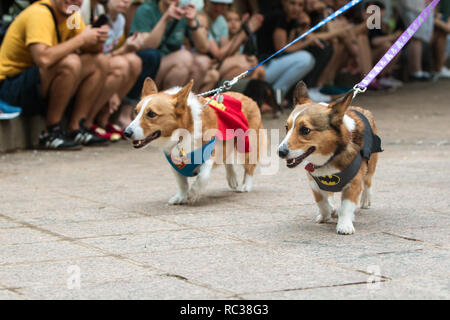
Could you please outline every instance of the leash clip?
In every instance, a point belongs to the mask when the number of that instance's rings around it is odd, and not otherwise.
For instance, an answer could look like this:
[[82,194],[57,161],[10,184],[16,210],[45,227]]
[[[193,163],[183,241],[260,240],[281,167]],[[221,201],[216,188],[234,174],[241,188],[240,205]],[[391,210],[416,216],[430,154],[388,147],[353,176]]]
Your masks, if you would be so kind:
[[358,84],[353,87],[354,92],[353,99],[357,96],[357,94],[361,93],[365,93],[367,91],[367,87],[364,87]]

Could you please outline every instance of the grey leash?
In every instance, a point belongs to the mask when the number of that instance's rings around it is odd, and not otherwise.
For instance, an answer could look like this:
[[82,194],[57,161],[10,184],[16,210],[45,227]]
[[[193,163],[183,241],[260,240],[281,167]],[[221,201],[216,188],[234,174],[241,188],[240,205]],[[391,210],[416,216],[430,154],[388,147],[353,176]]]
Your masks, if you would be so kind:
[[223,85],[217,88],[197,95],[201,97],[205,97],[213,95],[210,99],[203,107],[204,107],[210,104],[216,97],[220,95],[219,99],[218,103],[222,103],[223,99],[221,95],[224,91],[230,90],[238,81],[244,78],[248,75],[248,71],[246,71],[230,80],[224,81]]

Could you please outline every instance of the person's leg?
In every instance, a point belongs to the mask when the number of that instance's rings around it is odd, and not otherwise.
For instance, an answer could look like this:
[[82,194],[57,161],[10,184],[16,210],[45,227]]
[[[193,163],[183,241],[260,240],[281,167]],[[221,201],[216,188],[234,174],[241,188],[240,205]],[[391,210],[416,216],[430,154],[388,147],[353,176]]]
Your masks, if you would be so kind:
[[[105,106],[108,102],[111,97],[116,93],[124,86],[128,76],[129,70],[129,65],[127,60],[122,56],[117,56],[113,57],[108,57],[109,68],[106,78],[102,87],[99,94],[96,99],[86,118],[85,126],[90,129],[93,125],[96,117],[99,113]],[[128,89],[132,88],[130,86]]]
[[160,51],[153,49],[149,49],[136,52],[141,61],[142,69],[141,73],[139,75],[137,80],[132,88],[128,93],[125,101],[130,104],[137,104],[140,98],[143,85],[146,78],[149,77],[155,79],[158,71],[160,67],[161,58],[162,56]]
[[316,46],[307,49],[313,55],[316,60],[315,66],[311,72],[305,77],[304,81],[309,88],[314,88],[318,87],[318,81],[320,76],[323,72],[327,66],[333,55],[333,49],[331,45],[327,45],[323,48]]
[[254,70],[250,76],[250,78],[258,80],[265,81],[266,77],[266,71],[264,67],[263,66],[259,66]]
[[199,90],[199,92],[203,93],[204,92],[209,91],[216,87],[217,83],[219,82],[220,76],[219,71],[218,71],[215,69],[209,69],[206,74],[202,85]]
[[434,68],[434,72],[439,73],[440,73],[444,66],[445,66],[446,58],[447,35],[446,33],[438,29],[435,29],[433,40]]
[[373,66],[372,63],[372,56],[370,44],[368,37],[366,34],[361,34],[357,36],[358,47],[360,53],[357,57],[359,66],[364,76],[368,74],[371,70]]
[[193,64],[193,55],[189,51],[185,50],[179,50],[177,51],[165,56],[161,60],[161,65],[156,77],[156,83],[159,89],[163,90],[177,86],[184,86],[189,80],[191,68]]
[[272,62],[267,69],[266,74],[267,81],[272,84],[274,89],[281,89],[285,93],[299,81],[305,77],[313,68],[315,64],[315,59],[308,51],[298,51],[294,53],[291,53],[283,57],[276,59],[276,61]]
[[79,56],[75,54],[70,54],[48,69],[40,69],[41,81],[41,91],[42,97],[46,98],[48,107],[47,108],[46,123],[48,127],[60,123],[64,112],[69,102],[75,91],[81,75],[81,60]]
[[[134,53],[130,53],[123,56],[127,59],[129,66],[129,72],[128,77],[126,83],[123,88],[120,89],[118,93],[121,100],[122,100],[135,84],[137,81],[142,71],[142,61],[139,56]],[[135,106],[127,101],[126,101],[121,105],[117,121],[123,129],[125,127],[132,121],[132,113]]]
[[220,78],[228,80],[232,79],[236,76],[249,69],[251,66],[245,55],[236,55],[227,58],[224,60],[219,70],[220,74]]
[[347,51],[344,45],[343,45],[336,40],[333,44],[333,54],[328,64],[322,73],[317,81],[317,86],[321,87],[329,83],[334,83],[337,74],[345,62],[348,55]]
[[197,54],[197,53],[193,55],[193,64],[191,70],[191,78],[194,79],[194,83],[193,90],[195,92],[199,92],[200,90],[204,85],[206,81],[206,79],[205,78],[211,66],[212,62],[211,58],[209,56],[202,54]]
[[76,92],[73,111],[68,126],[68,131],[75,131],[79,129],[80,120],[86,118],[88,114],[94,106],[96,99],[100,94],[105,82],[105,80],[109,67],[109,62],[106,56],[102,54],[83,54],[80,56],[81,62],[81,72],[79,84]]
[[139,56],[134,53],[128,53],[123,56],[128,64],[128,71],[126,79],[123,85],[119,88],[118,93],[119,96],[122,100],[135,84],[138,78],[142,71],[142,61]]
[[409,73],[411,74],[415,74],[422,71],[422,59],[423,45],[421,40],[420,39],[412,38],[410,42],[409,46],[407,50],[408,60],[408,65]]

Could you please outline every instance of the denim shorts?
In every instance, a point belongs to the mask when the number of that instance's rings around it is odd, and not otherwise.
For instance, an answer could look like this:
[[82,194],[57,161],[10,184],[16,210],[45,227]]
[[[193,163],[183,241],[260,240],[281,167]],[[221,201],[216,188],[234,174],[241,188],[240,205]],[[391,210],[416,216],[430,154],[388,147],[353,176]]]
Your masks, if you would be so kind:
[[39,68],[36,66],[30,68],[15,76],[7,78],[0,82],[0,99],[11,105],[21,107],[25,116],[41,115],[45,115],[47,110],[47,104],[45,100],[41,95],[41,82]]
[[151,49],[144,50],[138,51],[136,53],[142,61],[142,70],[135,84],[128,94],[124,101],[133,105],[137,104],[141,97],[141,93],[144,82],[147,77],[150,77],[154,80],[159,69],[162,56],[161,52],[159,50]]

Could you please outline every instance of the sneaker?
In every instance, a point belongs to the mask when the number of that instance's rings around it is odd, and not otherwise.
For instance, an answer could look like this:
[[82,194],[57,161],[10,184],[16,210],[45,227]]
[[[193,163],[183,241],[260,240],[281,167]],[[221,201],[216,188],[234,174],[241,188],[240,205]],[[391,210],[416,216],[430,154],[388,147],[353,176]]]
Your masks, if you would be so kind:
[[119,125],[109,122],[106,128],[107,132],[109,132],[113,134],[119,134],[122,139],[125,139],[124,132],[125,131],[121,129]]
[[409,77],[411,81],[415,81],[424,82],[433,80],[433,77],[427,72],[421,71],[419,71],[413,74]]
[[106,145],[110,139],[106,139],[101,137],[96,136],[94,133],[87,129],[84,125],[84,119],[81,119],[79,125],[79,129],[68,134],[68,137],[72,139],[76,142],[82,145],[87,146],[91,146]]
[[308,90],[309,95],[312,101],[313,100],[315,102],[331,102],[332,100],[332,98],[328,95],[323,94],[321,93],[319,88],[312,88]]
[[22,109],[18,107],[14,107],[0,100],[0,120],[8,120],[13,119],[17,117],[21,114],[22,110]]
[[122,137],[120,134],[113,132],[107,131],[104,129],[94,124],[90,131],[96,136],[102,138],[106,139],[112,142],[116,142],[122,139]]
[[403,86],[403,82],[392,77],[382,77],[384,78],[380,78],[379,81],[380,85],[384,86],[385,87],[399,88],[399,87]]
[[43,131],[39,137],[39,149],[56,150],[79,150],[83,147],[78,143],[73,140],[67,137],[59,127],[47,132]]
[[446,68],[448,67],[443,67],[443,68],[438,74],[437,72],[437,77],[440,79],[450,79],[450,69]]

